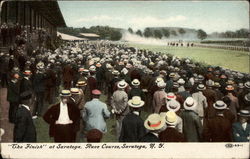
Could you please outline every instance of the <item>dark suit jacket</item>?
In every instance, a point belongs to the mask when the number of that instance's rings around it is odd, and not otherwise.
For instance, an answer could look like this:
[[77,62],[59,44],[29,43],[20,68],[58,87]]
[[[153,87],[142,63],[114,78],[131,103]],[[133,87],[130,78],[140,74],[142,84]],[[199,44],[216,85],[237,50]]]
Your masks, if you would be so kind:
[[17,111],[15,120],[14,133],[14,142],[36,142],[36,128],[35,128],[31,114],[32,113],[23,106],[20,106]]
[[31,98],[32,94],[32,85],[31,81],[24,78],[21,80],[20,87],[20,96],[25,96],[29,95],[29,98]]
[[159,134],[159,138],[161,142],[183,142],[185,141],[184,136],[182,133],[178,132],[175,128],[167,127],[166,129]]
[[16,83],[10,82],[8,86],[7,99],[9,102],[19,102],[19,95],[20,83],[18,82]]
[[216,115],[216,117],[204,121],[204,140],[208,142],[231,142],[232,140],[232,125],[231,123],[226,117],[222,116]]
[[34,76],[33,83],[35,93],[36,92],[44,92],[45,90],[45,80],[46,76],[42,73],[36,73]]
[[233,127],[233,141],[236,142],[249,142],[249,139],[246,138],[250,136],[250,124],[248,123],[247,122],[247,126],[245,130],[243,128],[241,123],[240,122],[236,122],[235,124],[234,122],[232,129]]
[[[60,112],[60,103],[57,104],[52,106],[51,106],[44,115],[43,118],[46,122],[50,125],[49,132],[50,137],[54,137],[56,135],[55,132],[55,124],[56,120],[58,120]],[[67,105],[68,107],[69,118],[73,121],[73,128],[75,133],[77,132],[79,128],[78,124],[79,124],[80,117],[80,113],[79,109],[78,109],[73,105],[68,103]]]
[[130,113],[126,115],[122,122],[122,124],[121,133],[119,138],[119,142],[138,142],[146,133],[146,129],[144,127],[144,122],[139,116],[134,114],[135,113]]
[[149,132],[150,133],[148,133],[144,136],[141,138],[140,142],[160,142],[160,139],[156,136],[153,134]]

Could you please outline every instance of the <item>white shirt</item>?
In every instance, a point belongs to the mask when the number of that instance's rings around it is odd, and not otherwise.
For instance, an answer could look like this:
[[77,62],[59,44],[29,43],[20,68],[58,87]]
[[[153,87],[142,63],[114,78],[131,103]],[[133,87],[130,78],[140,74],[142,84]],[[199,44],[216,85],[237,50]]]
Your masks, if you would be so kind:
[[135,111],[133,111],[133,114],[137,115],[138,116],[139,116],[139,112]]
[[247,124],[247,122],[246,122],[242,124],[243,129],[246,130]]
[[64,103],[60,102],[60,112],[59,117],[57,123],[60,124],[70,124],[70,119],[68,113],[68,109],[67,104],[62,104]]

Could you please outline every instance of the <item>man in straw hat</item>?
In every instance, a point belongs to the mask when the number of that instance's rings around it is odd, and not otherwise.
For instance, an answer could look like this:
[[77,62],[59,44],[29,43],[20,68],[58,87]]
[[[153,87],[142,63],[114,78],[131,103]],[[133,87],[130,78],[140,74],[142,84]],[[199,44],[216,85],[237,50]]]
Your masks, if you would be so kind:
[[15,120],[14,132],[13,139],[14,142],[36,142],[36,129],[32,119],[32,115],[31,113],[28,99],[30,98],[30,95],[28,94],[22,94],[24,95],[20,96],[20,104],[16,113]]
[[177,100],[172,100],[168,102],[167,101],[166,109],[167,107],[167,111],[165,112],[161,112],[164,114],[168,111],[174,111],[176,114],[177,118],[176,129],[179,131],[177,132],[183,133],[183,121],[181,117],[179,116],[180,112],[181,105],[180,104]]
[[[166,113],[164,113],[164,117],[165,117],[167,127],[164,131],[160,132],[159,137],[160,141],[163,142],[182,142],[186,141],[184,139],[184,135],[176,130],[176,126],[178,121],[178,118],[175,112],[173,111],[169,111]],[[159,114],[162,115],[163,115],[163,114]]]
[[154,113],[150,115],[149,115],[147,119],[144,122],[144,126],[149,132],[141,138],[140,142],[160,142],[159,135],[159,133],[165,129],[166,128],[165,119],[161,116],[158,114]]
[[127,105],[128,100],[128,96],[124,89],[126,88],[128,84],[123,80],[119,82],[118,83],[117,85],[118,89],[113,94],[111,98],[111,101],[112,113],[114,113],[116,117],[116,128],[117,138],[119,138],[121,129],[122,121],[125,116],[129,113],[129,107]]
[[204,121],[204,141],[211,142],[231,142],[232,140],[232,125],[230,121],[226,118],[223,112],[227,107],[227,106],[223,101],[219,100],[213,104],[213,106],[216,110],[216,115],[214,118],[208,119]]
[[229,98],[231,101],[230,105],[228,105],[229,108],[234,115],[236,120],[237,118],[237,111],[238,111],[240,107],[239,104],[238,99],[235,95],[234,91],[234,87],[231,85],[227,85],[225,89],[227,91],[227,95],[225,96],[229,97]]
[[43,118],[50,126],[49,133],[50,137],[54,137],[54,141],[57,142],[75,142],[76,134],[78,130],[78,126],[80,118],[80,114],[79,109],[77,109],[74,105],[67,103],[71,94],[69,90],[62,90],[60,96],[61,98],[60,103],[54,105],[50,107],[44,115]]
[[198,84],[197,89],[196,87],[196,92],[192,94],[192,96],[197,102],[197,106],[195,111],[197,112],[199,116],[203,123],[204,114],[204,111],[208,106],[206,97],[204,96],[202,91],[206,89],[206,87],[202,84]]
[[167,95],[165,91],[166,83],[163,81],[159,82],[158,81],[157,85],[159,89],[154,93],[153,99],[153,103],[154,113],[159,113],[162,106],[165,106],[166,104],[165,99],[166,101],[166,95]]
[[195,101],[192,97],[188,97],[185,101],[183,105],[185,110],[180,114],[180,116],[183,120],[183,131],[185,138],[187,141],[188,142],[197,142],[201,141],[202,137],[202,124],[200,119],[198,115],[195,111],[197,104],[196,99]]
[[97,129],[101,131],[103,133],[107,132],[107,127],[105,119],[109,118],[110,117],[110,113],[108,109],[107,110],[107,105],[99,100],[101,93],[102,92],[96,89],[92,91],[92,93],[93,99],[85,104],[82,115],[83,117],[83,119],[86,123],[86,131],[88,131],[92,129]]
[[131,100],[128,101],[128,105],[129,105],[131,109],[130,113],[126,115],[122,122],[122,124],[121,133],[119,138],[119,142],[137,142],[146,134],[146,130],[144,127],[144,122],[141,118],[140,115],[140,111],[141,107],[143,107],[145,103],[140,99],[142,98],[138,96],[134,96]]
[[248,110],[240,110],[239,114],[238,112],[239,117],[239,121],[234,123],[232,127],[233,133],[233,141],[236,142],[249,142],[250,140],[250,124],[248,122],[250,115],[250,111]]
[[142,100],[145,100],[145,96],[144,92],[140,89],[140,81],[138,79],[134,79],[131,83],[132,84],[132,88],[129,92],[128,95],[129,99],[132,99],[133,96],[140,96]]

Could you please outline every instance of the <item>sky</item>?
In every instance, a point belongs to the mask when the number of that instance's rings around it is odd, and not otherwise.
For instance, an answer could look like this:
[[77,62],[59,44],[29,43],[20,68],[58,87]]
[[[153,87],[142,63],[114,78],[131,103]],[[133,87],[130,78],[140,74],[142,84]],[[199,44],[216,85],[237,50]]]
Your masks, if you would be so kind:
[[146,27],[181,27],[197,29],[202,29],[208,33],[216,32],[233,31],[243,28],[249,28],[249,3],[246,1],[177,1],[135,1],[137,2],[129,1],[58,1],[59,5],[67,26],[72,27],[87,27],[99,25],[128,29],[130,27],[135,30],[139,29],[143,29]]

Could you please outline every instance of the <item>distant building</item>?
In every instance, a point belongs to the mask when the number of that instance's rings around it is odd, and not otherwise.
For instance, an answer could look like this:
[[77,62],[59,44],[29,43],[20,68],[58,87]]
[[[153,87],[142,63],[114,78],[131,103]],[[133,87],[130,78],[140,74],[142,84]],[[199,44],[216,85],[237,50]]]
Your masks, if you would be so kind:
[[81,37],[86,38],[89,40],[96,40],[100,39],[100,36],[98,34],[90,33],[80,33]]
[[62,40],[69,41],[84,41],[88,39],[84,38],[81,38],[74,36],[62,33],[58,32],[57,31],[57,35],[60,37],[61,37]]
[[57,27],[66,27],[66,24],[63,17],[58,4],[57,1],[0,1],[1,6],[0,13],[0,20],[1,24],[6,23],[11,23],[15,24],[18,23],[23,26],[27,25],[31,26],[30,29],[37,28],[44,28],[48,31],[52,38],[53,40],[57,35]]

